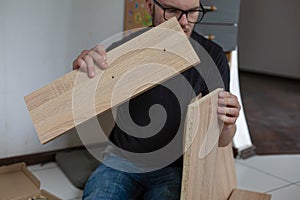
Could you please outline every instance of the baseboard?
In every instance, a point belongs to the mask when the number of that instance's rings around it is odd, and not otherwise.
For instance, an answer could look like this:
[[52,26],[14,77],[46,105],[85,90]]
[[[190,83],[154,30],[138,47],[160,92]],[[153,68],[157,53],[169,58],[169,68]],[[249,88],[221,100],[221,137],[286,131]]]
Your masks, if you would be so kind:
[[83,146],[78,146],[80,147],[75,147],[58,150],[33,154],[26,155],[13,157],[6,158],[0,159],[0,166],[6,165],[10,165],[15,163],[24,162],[28,165],[31,165],[50,162],[54,162],[56,153],[64,151],[68,151],[81,149],[85,149],[85,147]]
[[[20,156],[5,158],[0,159],[0,166],[6,165],[10,165],[15,163],[24,162],[28,165],[40,164],[41,163],[54,162],[56,153],[66,151],[70,151],[74,150],[85,149],[85,147],[83,146],[78,146],[80,147],[75,147],[58,150],[51,151],[47,152],[32,154]],[[256,147],[255,146],[251,146],[239,152],[238,151],[237,149],[233,147],[233,149],[234,157],[237,158],[246,159],[255,155],[257,155],[255,151]]]
[[239,68],[239,72],[242,73],[247,74],[251,74],[257,76],[272,78],[279,79],[295,81],[299,81],[300,79],[300,77],[296,75],[291,74],[291,75],[284,74],[280,73],[281,74],[264,71],[261,71],[253,69],[243,69]]

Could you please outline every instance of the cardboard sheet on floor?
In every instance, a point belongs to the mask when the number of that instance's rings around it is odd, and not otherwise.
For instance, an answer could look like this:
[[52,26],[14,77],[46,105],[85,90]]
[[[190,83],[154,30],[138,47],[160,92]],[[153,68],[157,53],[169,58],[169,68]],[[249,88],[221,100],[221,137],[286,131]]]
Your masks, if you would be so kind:
[[49,200],[61,200],[61,199],[46,191],[40,189],[40,182],[26,167],[26,163],[18,163],[12,165],[0,167],[0,200],[27,200],[31,198],[42,196],[46,197]]

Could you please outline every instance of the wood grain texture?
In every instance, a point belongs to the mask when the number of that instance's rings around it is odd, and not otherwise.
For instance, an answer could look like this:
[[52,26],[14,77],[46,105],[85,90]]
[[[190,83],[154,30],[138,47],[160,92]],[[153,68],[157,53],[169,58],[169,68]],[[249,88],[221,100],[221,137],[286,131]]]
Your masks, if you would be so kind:
[[73,71],[61,77],[40,89],[25,97],[25,101],[40,140],[42,144],[44,144],[93,117],[151,88],[155,85],[164,81],[200,62],[198,57],[183,31],[175,18],[174,18],[140,35],[118,47],[108,52],[107,57],[109,68],[106,70],[102,70],[97,67],[95,69],[96,76],[91,80],[85,73],[78,71]]
[[189,104],[186,118],[184,136],[185,143],[184,144],[185,149],[182,179],[181,200],[235,200],[270,200],[272,196],[267,194],[248,191],[236,189],[237,183],[235,168],[235,163],[233,158],[232,145],[228,145],[225,147],[218,147],[219,136],[223,127],[223,123],[219,120],[217,115],[218,99],[218,93],[223,89],[218,88],[202,98],[197,97]]
[[227,199],[237,184],[235,169],[231,145],[220,148],[218,146],[218,141],[219,135],[222,129],[222,123],[218,120],[217,113],[217,107],[218,93],[223,89],[217,89],[200,99],[197,99],[189,105],[186,119],[185,130],[185,149],[187,150],[184,155],[183,179],[182,183],[181,200],[207,199],[212,200],[223,200]]
[[271,200],[271,195],[263,193],[254,192],[245,190],[238,189],[234,189],[229,199],[230,200]]

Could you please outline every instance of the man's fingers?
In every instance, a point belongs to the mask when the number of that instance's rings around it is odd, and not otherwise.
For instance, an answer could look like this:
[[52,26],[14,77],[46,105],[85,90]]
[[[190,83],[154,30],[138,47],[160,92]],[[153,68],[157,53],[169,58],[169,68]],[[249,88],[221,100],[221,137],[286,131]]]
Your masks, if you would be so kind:
[[103,56],[99,54],[99,53],[95,51],[91,51],[88,56],[91,56],[94,62],[94,64],[95,64],[102,69],[106,69],[107,68],[107,64],[106,61]]
[[83,50],[80,54],[73,62],[73,70],[76,70],[80,68],[81,70],[86,72],[88,70],[83,68],[86,68],[86,64],[84,60],[85,60],[86,55],[88,55],[89,51],[87,50]]
[[78,57],[75,61],[74,59],[73,66],[73,70],[81,69],[82,71],[87,72],[87,67],[85,61],[83,59]]
[[96,62],[97,65],[102,69],[106,69],[108,67],[107,60],[107,55],[106,50],[103,45],[98,45],[93,48],[93,53],[94,51],[93,57]]
[[227,107],[218,107],[218,112],[219,114],[223,114],[225,115],[238,117],[239,114],[239,110],[237,108]]
[[226,115],[220,114],[218,116],[224,123],[229,124],[234,124],[236,122],[237,118],[238,117],[231,117]]
[[225,91],[223,91],[219,93],[219,97],[218,102],[219,103],[218,110],[218,114],[220,119],[225,123],[230,124],[234,124],[236,121],[239,115],[239,110],[240,112],[241,107],[237,98],[237,97],[229,92]]
[[107,59],[106,50],[104,46],[99,44],[97,45],[92,49],[95,51],[99,54],[105,58],[103,59]]
[[219,104],[226,106],[234,107],[239,108],[240,108],[240,106],[238,100],[236,96],[228,92],[224,91],[223,91],[219,93],[219,101],[218,99]]
[[84,50],[80,53],[79,57],[83,58],[89,54],[90,52],[90,50]]
[[89,55],[87,55],[85,59],[86,64],[87,68],[87,70],[89,77],[94,77],[95,75],[94,63],[93,58]]
[[76,70],[80,68],[80,66],[79,62],[80,62],[78,58],[77,59],[73,61],[73,70]]
[[83,50],[79,56],[73,62],[73,68],[74,70],[79,69],[83,71],[83,72],[87,72],[89,77],[94,77],[95,75],[95,65],[102,69],[104,69],[108,68],[107,60],[107,56],[105,48],[101,45],[98,45],[93,48],[94,49],[88,50]]

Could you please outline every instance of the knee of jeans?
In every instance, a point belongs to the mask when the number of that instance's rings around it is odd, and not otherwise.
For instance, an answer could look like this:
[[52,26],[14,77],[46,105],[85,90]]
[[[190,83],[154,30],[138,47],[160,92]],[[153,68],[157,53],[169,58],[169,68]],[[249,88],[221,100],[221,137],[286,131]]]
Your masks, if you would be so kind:
[[132,179],[126,173],[112,169],[104,165],[96,169],[94,173],[90,177],[87,182],[84,189],[83,199],[88,200],[93,199],[91,200],[98,199],[108,199],[118,197],[118,199],[131,199],[131,197],[135,195],[135,191],[137,191],[137,186],[132,183]]
[[144,196],[144,200],[157,200],[155,199],[164,200],[176,200],[180,199],[181,187],[178,185],[170,185],[172,186],[167,186],[163,187],[155,188],[151,190],[146,192]]

